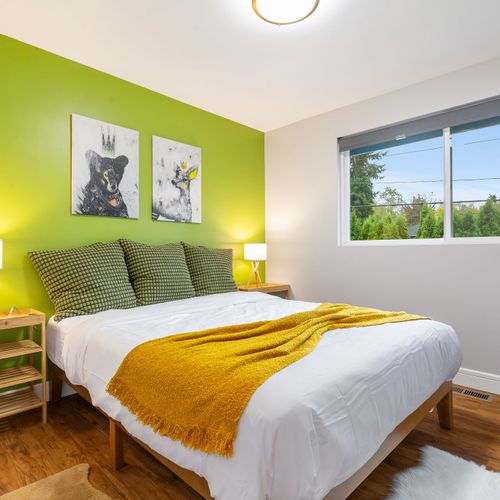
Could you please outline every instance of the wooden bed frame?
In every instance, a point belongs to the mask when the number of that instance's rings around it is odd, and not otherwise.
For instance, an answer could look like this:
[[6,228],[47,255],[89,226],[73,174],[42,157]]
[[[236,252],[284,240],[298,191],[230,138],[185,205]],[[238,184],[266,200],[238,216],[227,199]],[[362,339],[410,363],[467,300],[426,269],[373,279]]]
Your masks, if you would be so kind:
[[[375,454],[355,473],[349,478],[331,490],[324,500],[345,500],[426,416],[431,409],[436,407],[440,426],[445,429],[451,430],[453,426],[453,403],[452,382],[444,382],[438,390],[394,429],[384,441]],[[125,465],[123,441],[124,436],[128,436],[153,455],[154,457],[205,499],[212,500],[207,481],[195,473],[179,466],[156,452],[138,439],[128,433],[120,423],[109,417],[97,407],[109,419],[110,439],[110,456],[113,467],[117,470]],[[52,402],[61,399],[62,386],[63,382],[71,387],[88,402],[92,404],[89,392],[85,387],[71,384],[66,377],[65,372],[50,362],[51,385],[50,390],[50,398]]]

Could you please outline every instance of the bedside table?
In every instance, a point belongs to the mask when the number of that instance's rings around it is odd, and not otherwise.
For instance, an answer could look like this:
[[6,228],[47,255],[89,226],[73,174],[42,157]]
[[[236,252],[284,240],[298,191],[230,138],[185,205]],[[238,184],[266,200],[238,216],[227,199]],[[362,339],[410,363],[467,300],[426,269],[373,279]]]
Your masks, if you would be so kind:
[[254,285],[239,285],[238,287],[239,291],[246,292],[259,292],[278,295],[283,295],[283,298],[288,298],[288,293],[291,287],[287,284],[278,284],[264,283],[260,286]]
[[[0,393],[0,419],[36,408],[42,408],[42,422],[47,423],[46,378],[46,349],[45,326],[45,314],[33,309],[17,310],[11,317],[5,312],[0,312],[0,360],[10,359],[22,356],[28,356],[28,364],[21,365],[8,368],[0,369],[0,389],[4,389],[18,385],[29,383],[29,387],[8,394]],[[28,327],[28,339],[11,342],[2,342],[2,331],[4,330]],[[34,382],[42,382],[42,399],[37,397],[33,389]],[[34,367],[34,357],[36,353],[41,353],[41,372]],[[37,325],[40,331],[40,345],[34,341],[34,330]]]

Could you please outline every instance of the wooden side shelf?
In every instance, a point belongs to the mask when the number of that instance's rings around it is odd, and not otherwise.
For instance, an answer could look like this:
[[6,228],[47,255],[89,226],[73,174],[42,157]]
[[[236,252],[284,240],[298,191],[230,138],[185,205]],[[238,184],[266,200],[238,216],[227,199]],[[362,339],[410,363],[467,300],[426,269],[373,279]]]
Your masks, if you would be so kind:
[[45,321],[45,317],[43,313],[40,312],[33,309],[24,309],[15,314],[10,316],[5,312],[0,312],[0,329],[20,328],[21,327],[38,325]]
[[31,382],[37,381],[42,379],[42,374],[31,365],[24,365],[22,366],[18,366],[1,370],[0,371],[0,389],[13,386]]
[[239,285],[238,287],[239,291],[246,292],[259,292],[263,293],[272,294],[283,293],[286,299],[290,289],[290,285],[286,284],[267,283],[263,283],[259,285],[254,284],[248,285]]
[[14,357],[32,354],[42,352],[42,347],[38,344],[31,340],[27,339],[28,340],[24,340],[13,342],[0,344],[0,359],[6,359]]
[[6,417],[29,410],[35,409],[43,406],[43,402],[35,395],[31,389],[27,389],[4,395],[0,399],[0,418]]
[[[47,423],[46,372],[46,343],[45,314],[32,308],[28,309],[15,310],[13,314],[9,312],[0,312],[0,334],[4,331],[16,328],[27,328],[27,337],[22,340],[2,342],[1,334],[0,339],[0,360],[19,358],[15,367],[0,369],[0,389],[15,388],[20,385],[30,384],[28,388],[9,392],[0,392],[0,419],[35,408],[42,408],[42,422]],[[34,392],[34,382],[41,382],[41,400]],[[40,354],[41,371],[35,369],[35,358],[36,354]],[[40,331],[40,343],[35,342],[35,326]],[[27,362],[20,357],[27,356]]]

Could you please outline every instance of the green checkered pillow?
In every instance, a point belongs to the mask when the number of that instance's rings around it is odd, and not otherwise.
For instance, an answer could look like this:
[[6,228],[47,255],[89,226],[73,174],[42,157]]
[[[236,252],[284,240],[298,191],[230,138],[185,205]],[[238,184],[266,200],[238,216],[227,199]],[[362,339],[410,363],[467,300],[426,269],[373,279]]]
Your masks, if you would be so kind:
[[186,262],[183,248],[180,242],[157,246],[153,246],[128,240],[120,240],[124,252],[129,274],[139,305],[144,305],[183,299],[193,297],[195,293]]
[[232,270],[232,249],[221,249],[209,248],[202,246],[195,246],[184,243],[182,243],[195,292],[197,296],[237,291],[237,287],[234,280]]
[[136,306],[136,298],[130,282],[121,244],[117,241],[109,243],[97,243],[84,247],[53,251],[37,251],[28,253],[40,276],[55,309],[55,320],[58,321],[64,318],[95,313],[110,309],[122,309]]

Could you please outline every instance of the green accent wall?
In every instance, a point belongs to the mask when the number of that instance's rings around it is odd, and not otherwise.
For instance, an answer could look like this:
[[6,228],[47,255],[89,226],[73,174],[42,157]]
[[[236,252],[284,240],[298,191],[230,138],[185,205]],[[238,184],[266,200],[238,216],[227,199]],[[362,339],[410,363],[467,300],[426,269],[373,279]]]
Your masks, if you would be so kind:
[[[242,242],[247,241],[264,241],[264,137],[263,133],[82,65],[4,36],[0,36],[0,235],[4,243],[3,269],[0,273],[0,311],[12,306],[38,308],[50,314],[52,308],[40,281],[27,256],[27,251],[39,249],[58,249],[124,237],[144,242],[159,243],[183,240],[191,243],[234,248],[234,270],[237,281],[246,282],[250,268],[242,259]],[[70,129],[72,112],[140,131],[140,163],[139,167],[140,217],[136,220],[71,215],[71,156]],[[151,221],[152,135],[159,136],[202,147],[202,224],[195,224]]]

